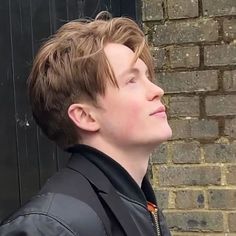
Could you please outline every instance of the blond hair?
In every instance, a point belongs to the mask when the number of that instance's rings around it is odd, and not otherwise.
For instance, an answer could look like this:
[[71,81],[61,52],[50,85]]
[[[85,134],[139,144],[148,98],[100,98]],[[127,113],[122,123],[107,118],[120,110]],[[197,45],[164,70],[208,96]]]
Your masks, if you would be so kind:
[[135,61],[139,57],[145,62],[148,68],[150,75],[153,76],[153,64],[151,55],[143,33],[136,23],[132,20],[127,18],[121,17],[103,20],[98,17],[95,21],[72,21],[62,26],[40,49],[34,61],[32,70],[28,80],[28,88],[31,106],[34,118],[45,134],[63,148],[69,147],[79,142],[80,137],[77,129],[66,112],[71,104],[81,101],[87,101],[96,104],[98,95],[104,95],[107,84],[108,83],[118,87],[114,74],[104,52],[104,46],[108,43],[119,43],[125,45],[135,52]]

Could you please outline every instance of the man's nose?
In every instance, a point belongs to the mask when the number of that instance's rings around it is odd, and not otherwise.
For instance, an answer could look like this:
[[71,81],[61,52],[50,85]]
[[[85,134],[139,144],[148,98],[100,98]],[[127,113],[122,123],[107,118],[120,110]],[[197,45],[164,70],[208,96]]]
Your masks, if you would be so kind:
[[161,99],[161,98],[164,94],[164,90],[158,86],[154,83],[150,81],[149,82],[147,93],[148,100]]

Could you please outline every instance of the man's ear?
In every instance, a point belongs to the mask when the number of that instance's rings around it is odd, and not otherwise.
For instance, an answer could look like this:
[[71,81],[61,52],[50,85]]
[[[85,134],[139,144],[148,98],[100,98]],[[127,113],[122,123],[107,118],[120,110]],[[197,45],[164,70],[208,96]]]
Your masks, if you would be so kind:
[[95,118],[94,115],[93,110],[91,106],[87,104],[72,104],[68,109],[68,114],[70,118],[74,123],[76,126],[85,131],[98,131],[99,129],[99,124]]

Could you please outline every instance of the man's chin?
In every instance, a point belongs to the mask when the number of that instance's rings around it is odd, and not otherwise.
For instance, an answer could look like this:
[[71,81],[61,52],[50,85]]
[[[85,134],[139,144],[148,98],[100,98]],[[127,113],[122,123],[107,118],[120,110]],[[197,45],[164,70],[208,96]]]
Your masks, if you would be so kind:
[[172,132],[171,128],[168,130],[164,133],[163,133],[157,137],[156,141],[156,145],[158,145],[171,139],[172,135]]

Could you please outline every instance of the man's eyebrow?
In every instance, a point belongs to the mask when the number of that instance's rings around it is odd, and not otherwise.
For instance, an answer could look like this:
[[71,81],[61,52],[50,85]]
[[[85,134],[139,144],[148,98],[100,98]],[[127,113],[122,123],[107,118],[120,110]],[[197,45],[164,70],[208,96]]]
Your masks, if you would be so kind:
[[[140,69],[133,67],[131,68],[130,68],[123,72],[123,74],[135,73],[139,73],[142,71]],[[145,68],[145,74],[147,74],[149,72],[148,68]]]
[[[130,68],[129,68],[121,73],[120,76],[121,77],[126,76],[132,73],[139,74],[141,72],[138,68],[132,67]],[[148,74],[149,72],[148,68],[145,68],[145,74]]]
[[122,72],[121,73],[119,76],[119,77],[123,77],[128,75],[132,73],[136,73],[135,74],[139,73],[139,70],[136,68],[132,68],[134,67],[130,68],[129,68],[125,70]]
[[130,68],[127,70],[127,74],[132,73],[140,73],[140,70],[136,68]]

